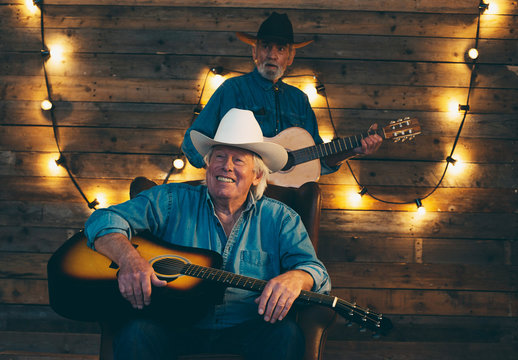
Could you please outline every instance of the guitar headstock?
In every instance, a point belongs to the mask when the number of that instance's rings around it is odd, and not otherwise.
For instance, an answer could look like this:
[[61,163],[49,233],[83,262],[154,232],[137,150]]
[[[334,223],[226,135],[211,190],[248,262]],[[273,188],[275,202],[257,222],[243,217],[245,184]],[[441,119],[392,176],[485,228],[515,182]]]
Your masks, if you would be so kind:
[[394,139],[395,142],[400,141],[411,140],[417,135],[421,133],[421,128],[417,118],[406,117],[401,119],[391,121],[389,125],[388,125],[383,128],[385,139]]
[[390,320],[382,315],[360,307],[353,303],[349,303],[341,299],[338,299],[335,309],[339,314],[351,323],[354,322],[360,326],[360,331],[364,331],[368,329],[372,331],[376,334],[387,335],[393,326]]

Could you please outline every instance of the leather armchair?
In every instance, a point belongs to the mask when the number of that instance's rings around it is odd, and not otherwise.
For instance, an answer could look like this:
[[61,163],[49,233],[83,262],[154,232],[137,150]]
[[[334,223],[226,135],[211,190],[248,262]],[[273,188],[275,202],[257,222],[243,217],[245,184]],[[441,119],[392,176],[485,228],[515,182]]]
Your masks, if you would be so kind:
[[[321,191],[319,185],[315,182],[309,182],[298,188],[291,188],[269,185],[265,191],[265,195],[283,202],[295,210],[301,217],[311,238],[314,248],[318,251],[318,239],[321,205]],[[336,316],[335,311],[329,308],[314,305],[301,308],[297,312],[297,320],[303,331],[306,339],[305,360],[318,360],[322,359],[324,347],[328,329],[334,323]],[[113,359],[112,341],[114,330],[112,324],[102,322],[101,326],[102,332],[101,339],[100,360],[109,360]],[[143,177],[136,177],[130,185],[130,199],[140,192],[156,185],[153,181]],[[222,354],[197,354],[180,357],[184,360],[191,359],[241,359],[240,355]],[[189,182],[196,185],[199,181]]]

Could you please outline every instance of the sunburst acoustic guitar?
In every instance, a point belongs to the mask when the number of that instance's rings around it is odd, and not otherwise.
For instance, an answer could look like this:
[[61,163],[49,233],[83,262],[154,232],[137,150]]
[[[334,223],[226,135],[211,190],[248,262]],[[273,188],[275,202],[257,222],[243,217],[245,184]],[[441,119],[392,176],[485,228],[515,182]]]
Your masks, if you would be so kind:
[[[221,256],[217,253],[209,250],[177,246],[156,239],[150,240],[142,236],[132,237],[132,242],[138,251],[152,266],[158,277],[169,282],[165,288],[153,288],[151,305],[145,309],[150,314],[172,317],[179,323],[195,321],[197,317],[203,315],[205,309],[220,298],[225,287],[233,287],[258,292],[264,289],[266,281],[236,274],[218,269],[221,264]],[[117,278],[118,266],[106,257],[90,249],[82,232],[79,232],[54,253],[48,264],[49,297],[51,307],[60,315],[77,320],[100,320],[107,317],[125,316],[133,310],[127,301],[122,298],[118,289]],[[302,291],[295,303],[300,304],[314,304],[331,308],[346,319],[378,334],[386,334],[392,327],[391,321],[382,315],[363,308],[334,296],[307,291]]]
[[286,129],[274,137],[264,139],[267,141],[282,145],[288,152],[288,161],[285,167],[280,171],[269,175],[268,183],[275,185],[293,187],[299,188],[302,184],[311,181],[316,181],[319,179],[321,170],[320,158],[352,150],[357,147],[361,146],[361,140],[370,135],[378,134],[384,139],[391,139],[395,141],[403,141],[412,139],[417,135],[421,133],[421,128],[417,119],[407,117],[390,122],[390,124],[380,129],[374,130],[344,138],[339,138],[327,143],[316,145],[311,135],[304,129],[298,127],[294,127]]

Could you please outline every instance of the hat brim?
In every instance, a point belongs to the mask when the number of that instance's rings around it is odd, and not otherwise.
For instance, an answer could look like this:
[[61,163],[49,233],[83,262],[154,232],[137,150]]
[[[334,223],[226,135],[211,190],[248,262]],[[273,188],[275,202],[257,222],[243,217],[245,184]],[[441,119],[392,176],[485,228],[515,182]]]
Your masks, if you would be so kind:
[[[242,41],[247,44],[254,46],[255,45],[257,41],[257,37],[241,32],[236,32],[236,36]],[[301,42],[292,44],[294,48],[298,49],[308,45],[314,41],[312,40]]]
[[192,130],[190,136],[194,146],[203,158],[210,150],[213,146],[229,146],[244,149],[255,153],[260,156],[267,167],[273,172],[279,171],[286,165],[288,158],[287,151],[280,145],[271,142],[239,143],[228,143],[216,141],[198,131]]

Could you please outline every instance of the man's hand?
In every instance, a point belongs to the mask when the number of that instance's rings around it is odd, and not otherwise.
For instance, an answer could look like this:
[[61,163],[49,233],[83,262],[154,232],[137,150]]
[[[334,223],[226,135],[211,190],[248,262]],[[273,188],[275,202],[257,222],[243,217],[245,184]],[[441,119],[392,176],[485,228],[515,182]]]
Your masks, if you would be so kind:
[[[353,149],[346,152],[342,152],[332,155],[325,157],[324,159],[326,163],[329,167],[333,167],[337,166],[341,164],[348,159],[355,156],[360,155],[368,155],[372,154],[377,151],[383,141],[382,137],[377,134],[373,134],[361,140],[361,146]],[[372,124],[369,130],[377,130],[378,127],[377,124]]]
[[301,290],[310,290],[314,283],[312,276],[307,272],[300,270],[293,270],[282,274],[268,281],[261,295],[254,300],[258,305],[258,313],[264,316],[264,320],[274,324],[278,320],[282,320],[288,313],[293,303],[300,294]]
[[151,298],[152,286],[162,287],[167,285],[166,281],[159,280],[150,264],[138,254],[135,256],[130,254],[129,258],[122,262],[118,275],[118,281],[119,289],[123,297],[130,302],[133,308],[140,309],[150,304]]
[[111,233],[96,239],[95,244],[96,250],[109,258],[119,265],[118,281],[119,289],[123,297],[130,302],[133,308],[140,309],[150,304],[151,298],[152,286],[162,287],[167,285],[166,281],[159,280],[154,272],[152,267],[137,251],[129,241],[127,237],[119,233]]
[[[361,140],[362,146],[354,149],[353,150],[355,154],[364,155],[368,155],[373,153],[377,151],[381,145],[383,139],[378,134],[374,134],[367,137]],[[373,124],[369,129],[369,131],[373,130],[377,130],[378,126],[377,124]]]

